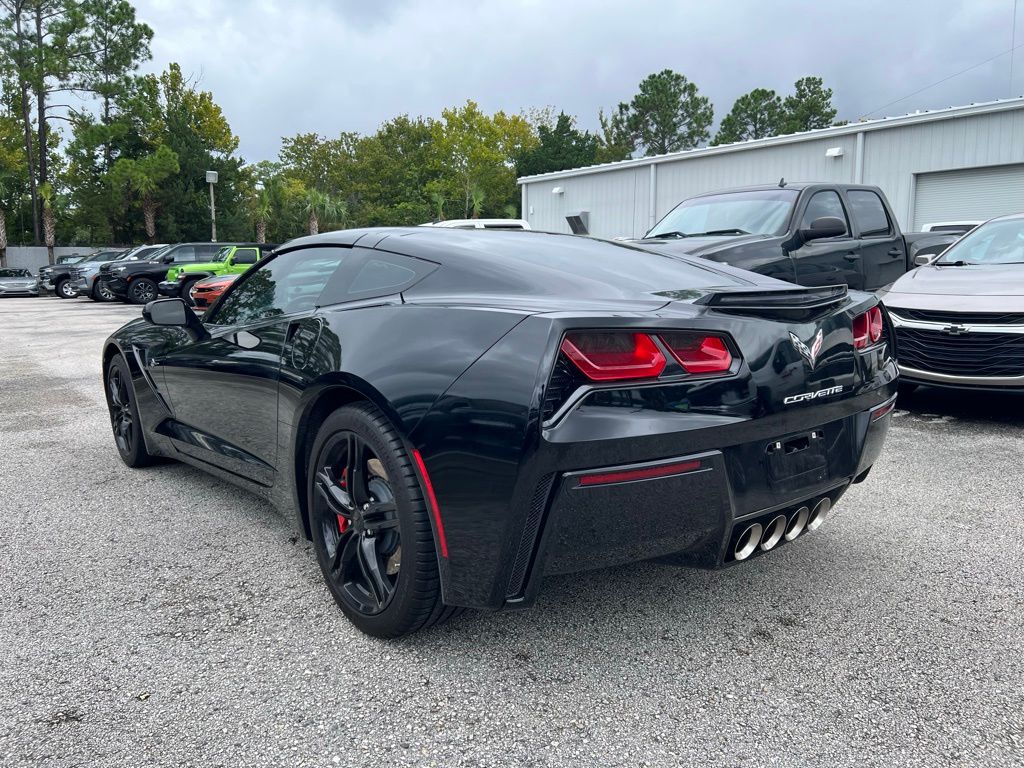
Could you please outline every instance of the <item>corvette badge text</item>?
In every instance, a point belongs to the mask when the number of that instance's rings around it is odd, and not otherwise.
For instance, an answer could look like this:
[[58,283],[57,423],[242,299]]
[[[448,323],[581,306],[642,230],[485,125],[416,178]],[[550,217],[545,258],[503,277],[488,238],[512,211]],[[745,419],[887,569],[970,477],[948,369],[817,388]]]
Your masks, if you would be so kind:
[[842,385],[822,389],[812,392],[807,392],[786,397],[783,402],[788,405],[817,399],[831,396],[842,392],[844,388]]

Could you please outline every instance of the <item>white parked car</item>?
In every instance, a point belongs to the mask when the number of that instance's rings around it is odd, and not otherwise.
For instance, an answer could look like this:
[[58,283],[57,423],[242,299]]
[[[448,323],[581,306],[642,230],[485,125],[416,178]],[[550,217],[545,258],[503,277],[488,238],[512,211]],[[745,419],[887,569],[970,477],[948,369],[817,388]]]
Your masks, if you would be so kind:
[[527,221],[520,219],[452,219],[422,224],[421,226],[427,226],[466,229],[492,229],[515,230],[531,230],[531,227]]
[[966,234],[984,222],[980,220],[963,220],[959,221],[952,221],[928,223],[922,226],[921,232],[945,232],[957,234]]

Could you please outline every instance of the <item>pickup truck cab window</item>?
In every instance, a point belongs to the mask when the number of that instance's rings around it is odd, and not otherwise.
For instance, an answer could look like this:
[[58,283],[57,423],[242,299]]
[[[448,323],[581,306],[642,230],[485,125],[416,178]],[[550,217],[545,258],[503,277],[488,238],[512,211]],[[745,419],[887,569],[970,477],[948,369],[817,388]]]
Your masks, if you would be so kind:
[[884,205],[879,197],[875,192],[868,190],[848,190],[847,197],[851,207],[854,220],[858,225],[861,237],[887,236],[891,231],[891,224]]
[[846,231],[843,236],[849,235],[849,224],[844,207],[837,192],[833,190],[824,190],[816,193],[809,200],[800,224],[800,229],[808,229],[814,220],[824,217],[834,217],[843,221],[846,225]]

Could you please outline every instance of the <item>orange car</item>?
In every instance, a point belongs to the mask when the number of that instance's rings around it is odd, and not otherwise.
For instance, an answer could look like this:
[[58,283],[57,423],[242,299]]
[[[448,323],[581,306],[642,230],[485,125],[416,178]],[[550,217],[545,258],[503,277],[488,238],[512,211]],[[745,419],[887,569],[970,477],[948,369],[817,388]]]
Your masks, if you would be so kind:
[[215,276],[197,281],[190,289],[189,296],[196,310],[205,311],[222,295],[227,288],[238,276],[236,273],[227,275]]

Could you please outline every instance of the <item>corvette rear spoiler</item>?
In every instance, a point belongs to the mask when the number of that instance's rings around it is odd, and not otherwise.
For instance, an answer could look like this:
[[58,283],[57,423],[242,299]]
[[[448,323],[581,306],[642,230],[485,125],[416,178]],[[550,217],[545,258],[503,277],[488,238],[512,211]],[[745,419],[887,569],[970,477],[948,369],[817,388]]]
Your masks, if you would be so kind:
[[720,311],[742,314],[768,315],[813,314],[833,308],[844,302],[848,292],[847,285],[822,287],[720,291],[711,292],[693,302]]

